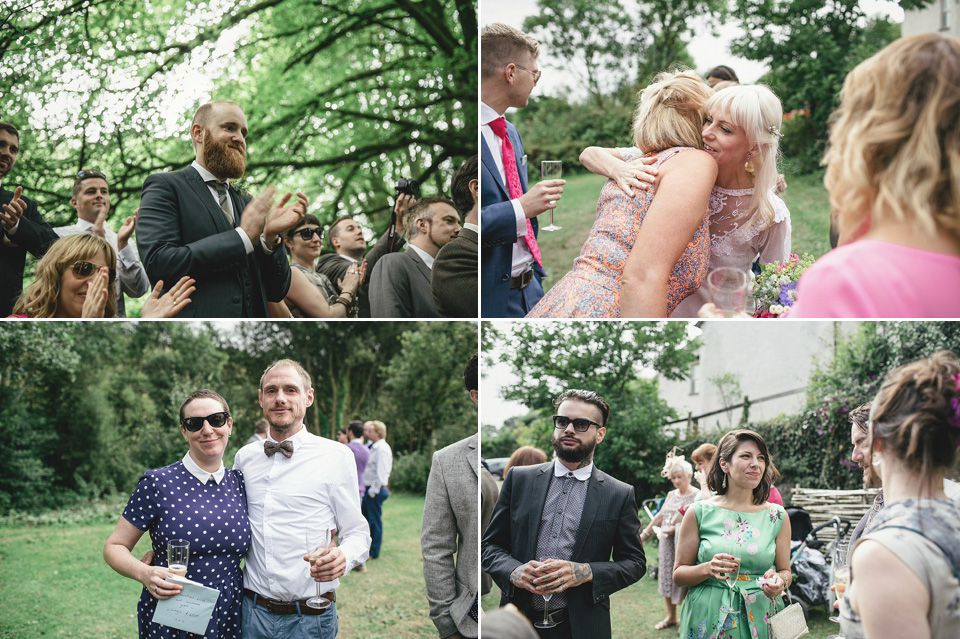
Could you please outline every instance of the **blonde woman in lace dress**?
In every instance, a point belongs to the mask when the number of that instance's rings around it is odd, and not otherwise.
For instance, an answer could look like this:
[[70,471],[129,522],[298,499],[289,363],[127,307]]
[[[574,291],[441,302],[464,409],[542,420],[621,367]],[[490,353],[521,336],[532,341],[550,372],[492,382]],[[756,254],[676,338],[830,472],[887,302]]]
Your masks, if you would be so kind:
[[[790,214],[785,204],[774,192],[778,177],[776,160],[779,152],[779,138],[782,119],[782,105],[770,89],[762,85],[728,87],[708,99],[703,134],[704,150],[717,160],[718,174],[709,202],[711,269],[729,266],[748,272],[756,259],[762,264],[784,260],[790,255],[791,241]],[[701,306],[711,301],[707,289],[702,287],[680,303],[670,317],[696,317]]]

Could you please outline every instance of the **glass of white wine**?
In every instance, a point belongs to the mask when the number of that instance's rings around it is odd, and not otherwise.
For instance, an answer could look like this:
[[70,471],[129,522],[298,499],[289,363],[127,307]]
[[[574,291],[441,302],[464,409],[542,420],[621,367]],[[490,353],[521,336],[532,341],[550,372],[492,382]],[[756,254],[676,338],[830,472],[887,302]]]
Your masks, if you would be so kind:
[[[305,543],[310,565],[313,566],[326,552],[330,543],[331,533],[327,527],[321,530],[307,530],[305,533]],[[317,609],[325,609],[331,605],[331,601],[321,596],[320,589],[321,582],[316,582],[316,596],[309,599],[305,602],[307,606]]]
[[[551,594],[543,594],[542,596],[544,600],[544,619],[535,623],[534,626],[537,628],[546,629],[555,627],[558,624],[549,617],[548,611],[549,607],[548,604],[553,595]],[[540,558],[541,567],[548,565],[551,560],[550,558]]]
[[182,577],[186,576],[189,559],[189,541],[182,539],[174,539],[168,541],[167,547],[168,563],[168,568],[171,573]]
[[[542,180],[562,179],[562,161],[541,161],[541,174]],[[554,224],[554,218],[555,206],[550,212],[550,225],[541,228],[545,231],[555,231],[560,230],[563,228]]]
[[[848,545],[846,542],[839,542],[834,552],[833,563],[833,584],[837,599],[842,599],[849,581],[850,573],[850,568],[847,555]],[[839,624],[840,620],[839,615],[832,615],[828,619]],[[827,639],[845,639],[842,634],[830,635]]]

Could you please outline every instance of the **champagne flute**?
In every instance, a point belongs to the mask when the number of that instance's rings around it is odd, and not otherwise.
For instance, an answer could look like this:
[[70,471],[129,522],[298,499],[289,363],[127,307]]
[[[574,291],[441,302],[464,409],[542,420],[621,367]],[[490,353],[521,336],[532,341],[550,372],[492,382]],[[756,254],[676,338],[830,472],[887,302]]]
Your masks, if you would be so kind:
[[739,544],[734,543],[726,545],[721,549],[724,553],[735,558],[736,569],[727,573],[727,579],[726,584],[730,590],[730,608],[732,609],[734,605],[734,591],[740,570],[741,552]]
[[[313,566],[324,554],[327,550],[331,539],[330,531],[327,527],[321,530],[314,530],[310,529],[305,532],[305,542],[310,565]],[[305,602],[308,607],[319,609],[325,609],[331,605],[331,601],[321,596],[320,590],[321,582],[316,582],[316,596],[309,599]]]
[[[833,576],[833,584],[837,599],[842,599],[849,580],[850,572],[847,555],[848,548],[848,544],[844,542],[838,544],[834,552],[833,568],[832,572]],[[827,618],[831,621],[839,624],[840,618],[838,614],[834,614]],[[844,636],[842,634],[830,635],[827,639],[844,639]]]
[[720,267],[710,271],[707,277],[707,287],[717,311],[721,313],[726,317],[735,317],[744,312],[750,282],[748,272],[732,267]]
[[[558,624],[551,619],[548,614],[548,604],[554,593],[550,593],[548,594],[543,594],[542,596],[544,600],[544,620],[537,622],[533,625],[537,628],[544,629],[553,628]],[[548,565],[551,560],[550,558],[539,559],[541,566]]]
[[[542,180],[553,179],[562,179],[562,161],[541,161],[541,174]],[[545,231],[555,231],[560,230],[563,228],[554,224],[554,217],[555,207],[549,211],[551,218],[550,225],[541,228]]]
[[168,541],[167,547],[168,563],[168,568],[171,573],[182,577],[186,577],[187,568],[189,557],[189,541],[182,539],[174,539]]

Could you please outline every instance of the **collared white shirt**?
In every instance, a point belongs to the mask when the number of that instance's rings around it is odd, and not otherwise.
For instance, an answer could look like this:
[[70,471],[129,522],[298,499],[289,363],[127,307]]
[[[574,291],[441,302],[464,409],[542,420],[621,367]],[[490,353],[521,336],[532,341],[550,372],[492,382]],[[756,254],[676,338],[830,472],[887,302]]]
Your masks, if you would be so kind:
[[364,471],[364,481],[368,495],[372,490],[374,494],[378,493],[382,487],[389,485],[389,477],[392,470],[392,450],[384,438],[372,444],[370,451],[370,456],[366,467]]
[[[210,185],[209,181],[214,180],[221,181],[209,171],[195,160],[191,165],[199,173],[201,178],[206,184],[210,193],[213,198],[217,208],[220,209],[219,199],[219,195],[215,186]],[[246,232],[238,226],[234,229],[239,233],[243,243],[247,254],[253,253],[254,249],[252,242]],[[234,220],[240,220],[233,203],[232,199],[228,192],[227,202]],[[267,254],[272,254],[273,250],[266,245],[261,238],[261,245]],[[229,179],[221,180],[226,183],[229,188]]]
[[[481,133],[490,150],[497,166],[502,183],[507,186],[502,156],[502,143],[500,139],[493,131],[489,123],[503,115],[481,101]],[[515,277],[520,275],[530,267],[534,261],[533,256],[525,242],[516,242],[513,244],[512,257],[511,276]],[[527,234],[526,216],[520,203],[519,199],[511,199],[515,215],[517,238],[523,237]],[[518,172],[526,168],[518,166]]]
[[571,475],[576,479],[580,481],[586,481],[591,477],[593,466],[594,466],[592,462],[587,466],[571,471],[560,463],[557,459],[554,466],[554,477],[563,477]]
[[206,485],[211,477],[219,485],[223,479],[225,472],[225,468],[222,461],[218,470],[212,473],[201,468],[188,452],[182,459],[182,461],[187,471],[197,478],[202,484]]
[[463,223],[462,228],[471,230],[478,234],[479,236],[480,230],[479,225],[471,223]]
[[[111,245],[117,255],[117,277],[114,283],[117,299],[119,317],[125,317],[123,299],[124,292],[133,297],[140,297],[148,292],[151,288],[149,279],[143,268],[134,242],[129,240],[123,250],[118,250],[118,235],[111,229],[104,227],[105,240]],[[60,238],[82,233],[90,233],[93,226],[91,222],[78,218],[77,222],[72,225],[57,227],[53,229]]]
[[[346,559],[347,572],[367,559],[371,540],[368,524],[361,513],[359,496],[356,486],[356,463],[351,449],[336,442],[313,435],[302,428],[287,440],[294,443],[293,457],[287,458],[280,452],[268,457],[263,450],[263,442],[247,444],[236,455],[233,467],[243,473],[252,537],[244,571],[244,586],[266,597],[286,601],[301,600],[315,595],[317,583],[309,576],[309,564],[302,558],[308,551],[305,535],[307,530],[337,529],[339,537],[339,547]],[[332,591],[338,587],[340,581],[320,582],[320,592]],[[268,441],[276,441],[268,434]]]
[[417,247],[412,244],[408,243],[407,250],[411,250],[415,251],[417,255],[421,258],[427,267],[431,270],[434,264],[435,258],[425,251]]

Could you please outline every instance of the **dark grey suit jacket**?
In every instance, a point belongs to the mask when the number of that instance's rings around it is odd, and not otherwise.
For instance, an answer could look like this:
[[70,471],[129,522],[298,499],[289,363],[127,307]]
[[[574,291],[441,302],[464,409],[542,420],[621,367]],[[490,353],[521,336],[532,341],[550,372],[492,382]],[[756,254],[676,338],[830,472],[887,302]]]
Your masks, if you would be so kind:
[[404,252],[385,255],[378,261],[371,277],[370,286],[370,298],[371,316],[375,318],[436,318],[441,317],[435,307],[430,288],[431,270],[410,247]]
[[462,228],[457,237],[441,248],[433,266],[431,280],[431,289],[436,308],[442,316],[450,318],[478,318],[478,237],[476,232],[470,229]]
[[[593,467],[572,557],[573,562],[590,563],[594,581],[566,590],[572,637],[579,639],[611,637],[609,598],[611,594],[638,581],[645,572],[645,555],[639,539],[640,526],[633,488]],[[482,566],[502,589],[501,606],[511,602],[531,616],[533,593],[513,587],[508,578],[516,567],[534,559],[542,513],[553,470],[553,461],[541,465],[512,468],[503,484],[491,521],[484,534],[481,545]]]
[[[27,250],[37,258],[42,256],[53,242],[59,238],[50,226],[40,215],[35,201],[26,197],[20,196],[27,206],[21,217],[16,232],[10,239],[16,246],[10,246],[4,240],[6,231],[0,225],[0,318],[9,316],[17,299],[22,294],[23,275]],[[13,198],[13,192],[0,187],[0,205],[9,204]]]
[[[389,244],[389,233],[385,232],[372,248],[370,248],[363,258],[367,263],[367,269],[365,281],[361,285],[358,290],[359,318],[371,318],[369,296],[369,287],[373,271],[379,258],[391,252]],[[320,256],[317,261],[316,271],[328,277],[335,286],[345,277],[348,268],[355,263],[335,253],[328,253]],[[405,245],[405,240],[397,234],[394,239],[392,251],[398,251]]]
[[177,316],[204,318],[233,317],[269,317],[267,302],[281,302],[290,287],[291,273],[286,253],[281,247],[269,254],[264,251],[259,240],[253,242],[254,252],[248,255],[236,228],[250,197],[243,197],[231,186],[228,191],[237,215],[232,226],[220,209],[198,172],[192,166],[179,171],[150,175],[144,182],[137,225],[137,246],[151,285],[162,279],[166,291],[186,274],[196,279],[196,291],[191,296],[192,302]]

